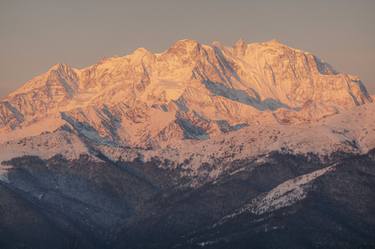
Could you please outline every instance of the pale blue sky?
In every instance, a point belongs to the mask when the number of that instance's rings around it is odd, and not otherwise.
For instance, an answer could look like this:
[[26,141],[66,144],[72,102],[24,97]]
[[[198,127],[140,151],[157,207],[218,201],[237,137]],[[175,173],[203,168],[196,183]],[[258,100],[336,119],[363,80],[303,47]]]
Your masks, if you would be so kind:
[[66,63],[78,68],[92,64],[104,57],[127,54],[138,47],[145,47],[155,52],[163,51],[178,39],[191,38],[206,43],[218,40],[229,46],[240,38],[253,42],[277,39],[290,46],[312,52],[331,64],[340,71],[359,75],[371,91],[375,94],[375,0],[369,0],[245,0],[138,0],[134,1],[96,0],[0,0],[0,96],[4,96],[34,76],[46,71],[54,63]]

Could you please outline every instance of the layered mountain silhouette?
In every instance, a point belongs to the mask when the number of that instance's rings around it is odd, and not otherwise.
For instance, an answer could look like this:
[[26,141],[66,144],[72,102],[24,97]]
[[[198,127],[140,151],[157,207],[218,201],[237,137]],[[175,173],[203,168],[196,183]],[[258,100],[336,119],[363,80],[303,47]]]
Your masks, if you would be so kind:
[[314,55],[287,46],[275,40],[249,44],[241,39],[230,48],[217,42],[208,45],[192,40],[179,40],[163,53],[153,53],[141,47],[127,56],[107,58],[87,68],[77,69],[65,64],[56,64],[45,73],[32,79],[0,101],[0,244],[1,248],[276,248],[374,248],[375,215],[372,211],[375,206],[371,193],[374,189],[375,105],[364,84],[357,76],[341,73]]

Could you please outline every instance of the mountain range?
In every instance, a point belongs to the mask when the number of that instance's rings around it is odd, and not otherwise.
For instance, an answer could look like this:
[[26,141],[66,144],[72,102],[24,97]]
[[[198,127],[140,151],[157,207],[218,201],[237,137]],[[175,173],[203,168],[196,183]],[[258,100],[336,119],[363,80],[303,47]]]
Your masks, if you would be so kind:
[[208,45],[188,39],[178,41],[163,53],[154,53],[141,47],[128,55],[103,59],[94,65],[79,69],[63,64],[56,64],[46,72],[32,79],[0,101],[0,248],[360,248],[373,248],[375,244],[375,199],[373,193],[375,186],[375,105],[363,82],[356,76],[339,72],[313,54],[289,47],[275,40],[249,44],[240,39],[231,48],[216,41]]

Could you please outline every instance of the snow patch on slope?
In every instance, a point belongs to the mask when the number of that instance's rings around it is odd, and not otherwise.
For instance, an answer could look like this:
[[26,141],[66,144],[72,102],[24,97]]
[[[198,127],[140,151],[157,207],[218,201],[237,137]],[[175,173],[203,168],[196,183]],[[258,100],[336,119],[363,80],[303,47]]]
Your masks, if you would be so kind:
[[259,197],[254,200],[241,211],[247,210],[255,214],[260,215],[269,212],[271,212],[284,207],[290,206],[299,201],[305,198],[307,194],[306,188],[308,188],[307,185],[309,183],[328,172],[332,171],[336,168],[334,166],[330,166],[313,172],[308,174],[303,175],[287,181],[279,185],[267,193],[263,196]]
[[252,213],[256,215],[260,215],[274,211],[294,204],[299,201],[303,200],[307,196],[309,187],[311,187],[311,183],[318,178],[326,174],[335,170],[335,165],[332,165],[292,179],[286,181],[280,184],[271,190],[253,199],[247,204],[235,212],[222,218],[219,222],[214,225],[214,227],[224,223],[229,220],[241,214],[248,212]]

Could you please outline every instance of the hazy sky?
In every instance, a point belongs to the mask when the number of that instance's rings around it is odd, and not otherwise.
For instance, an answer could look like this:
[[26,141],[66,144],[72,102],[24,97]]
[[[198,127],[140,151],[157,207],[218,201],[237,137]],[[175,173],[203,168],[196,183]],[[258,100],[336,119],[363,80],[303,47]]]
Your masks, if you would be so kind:
[[138,0],[134,1],[88,0],[23,0],[0,0],[0,97],[5,95],[33,77],[45,71],[52,65],[58,63],[66,63],[78,68],[93,64],[102,58],[117,55],[124,55],[139,47],[145,47],[155,52],[163,51],[178,39],[193,38],[205,44],[217,40],[229,46],[241,37],[249,42],[253,42],[277,39],[290,46],[312,52],[331,64],[340,71],[359,75],[373,94],[375,91],[375,0],[227,0]]

